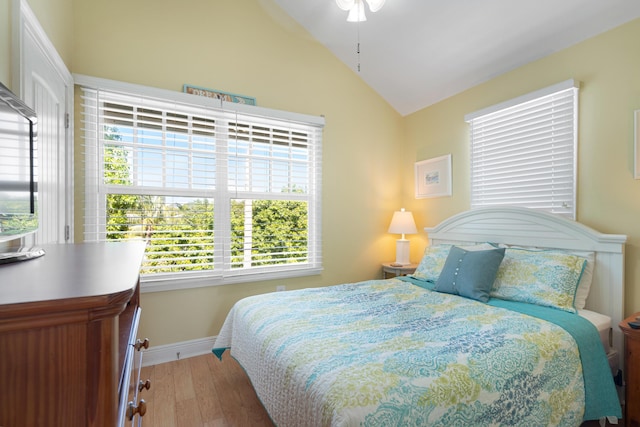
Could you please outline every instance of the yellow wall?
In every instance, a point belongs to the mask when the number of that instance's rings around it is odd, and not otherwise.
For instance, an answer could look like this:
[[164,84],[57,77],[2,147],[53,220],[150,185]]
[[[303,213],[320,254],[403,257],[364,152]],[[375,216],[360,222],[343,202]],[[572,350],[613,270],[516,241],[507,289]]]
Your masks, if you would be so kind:
[[[403,205],[414,212],[419,230],[469,207],[469,174],[468,129],[462,118],[467,113],[572,77],[581,80],[578,219],[602,232],[628,234],[626,314],[640,309],[640,180],[632,180],[633,126],[632,111],[640,108],[640,51],[633,43],[640,39],[640,19],[631,23],[492,80],[403,119],[353,73],[275,6],[274,0],[238,0],[223,2],[148,0],[89,0],[28,0],[40,22],[72,72],[180,91],[184,83],[255,96],[260,106],[326,116],[323,159],[323,247],[325,271],[322,275],[282,281],[289,289],[365,279],[379,275],[379,262],[394,259],[394,237],[385,233],[393,211]],[[275,290],[275,282],[254,283],[144,294],[141,333],[152,338],[154,346],[215,335],[231,305],[240,297]],[[413,162],[449,153],[453,154],[453,197],[415,200],[413,196]],[[8,40],[10,0],[0,0],[0,81],[8,82],[11,72]],[[412,260],[418,260],[427,240],[425,235],[412,236]],[[82,191],[75,192],[81,206]]]
[[[70,70],[72,62],[73,12],[73,0],[28,0],[29,6],[32,10],[65,64]],[[19,90],[13,87],[13,74],[11,53],[13,36],[12,31],[12,17],[15,0],[0,0],[0,81],[15,92]]]
[[640,50],[637,43],[640,38],[640,19],[484,83],[405,118],[406,143],[403,173],[404,188],[411,188],[414,173],[409,169],[412,162],[451,153],[453,161],[453,197],[436,199],[416,200],[405,194],[406,206],[415,212],[427,225],[434,225],[452,214],[468,209],[470,204],[469,173],[469,147],[468,126],[464,121],[465,114],[571,78],[582,81],[579,102],[579,136],[577,220],[602,232],[628,235],[626,250],[626,286],[625,311],[627,315],[640,310],[640,180],[633,180],[633,110],[640,109]]
[[73,0],[28,0],[29,5],[52,43],[55,47],[57,52],[64,62],[68,69],[72,69],[73,41],[73,25],[74,17]]
[[[326,124],[323,140],[323,257],[324,271],[322,275],[278,282],[262,282],[143,294],[141,334],[152,338],[155,345],[217,335],[226,314],[235,301],[247,295],[275,291],[276,284],[285,284],[287,289],[334,284],[380,277],[380,263],[394,258],[394,236],[385,233],[393,211],[400,208],[399,175],[402,118],[357,76],[271,3],[253,0],[213,1],[94,0],[75,3],[73,72],[93,76],[180,91],[185,83],[253,96],[260,106],[315,115],[326,115]],[[76,191],[77,202],[76,217],[81,220],[81,195]],[[76,114],[76,140],[81,135]],[[81,171],[76,167],[76,176],[81,179]]]

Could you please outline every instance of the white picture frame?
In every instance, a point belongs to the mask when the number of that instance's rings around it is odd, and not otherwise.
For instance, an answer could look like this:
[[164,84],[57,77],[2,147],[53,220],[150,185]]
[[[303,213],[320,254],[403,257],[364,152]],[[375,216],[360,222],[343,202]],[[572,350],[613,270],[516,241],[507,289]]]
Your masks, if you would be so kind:
[[415,163],[415,196],[417,199],[450,196],[452,195],[451,161],[451,154],[421,161]]
[[640,179],[640,110],[635,110],[634,113],[634,179]]

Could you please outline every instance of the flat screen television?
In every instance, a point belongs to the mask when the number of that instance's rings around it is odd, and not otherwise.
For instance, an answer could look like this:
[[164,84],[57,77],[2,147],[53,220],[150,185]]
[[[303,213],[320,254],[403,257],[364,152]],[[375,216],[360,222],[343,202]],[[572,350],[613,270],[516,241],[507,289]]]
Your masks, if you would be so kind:
[[[37,183],[37,157],[36,153],[37,131],[37,117],[35,111],[30,108],[4,85],[0,82],[0,242],[17,241],[38,229]],[[35,257],[43,254],[40,249],[19,247],[15,250],[14,245],[6,245],[10,250],[0,250],[0,263],[18,261]]]

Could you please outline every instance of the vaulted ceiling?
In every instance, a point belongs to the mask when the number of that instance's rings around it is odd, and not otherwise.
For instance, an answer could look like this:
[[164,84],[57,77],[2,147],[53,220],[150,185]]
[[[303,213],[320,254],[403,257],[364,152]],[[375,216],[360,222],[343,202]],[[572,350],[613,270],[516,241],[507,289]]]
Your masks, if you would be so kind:
[[[373,14],[366,8],[367,21],[359,23],[346,22],[348,12],[340,9],[334,0],[272,0],[355,72],[402,115],[407,115],[499,75],[640,17],[640,0],[387,0],[382,9]],[[360,50],[357,54],[358,41]]]

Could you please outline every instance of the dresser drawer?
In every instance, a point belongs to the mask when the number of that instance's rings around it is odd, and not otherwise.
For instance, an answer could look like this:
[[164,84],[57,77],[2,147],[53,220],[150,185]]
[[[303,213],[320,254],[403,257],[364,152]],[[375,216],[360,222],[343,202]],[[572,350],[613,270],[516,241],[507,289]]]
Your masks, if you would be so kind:
[[139,399],[139,393],[145,388],[149,388],[150,384],[148,381],[140,386],[140,370],[142,363],[143,352],[148,346],[149,341],[146,338],[144,341],[137,339],[138,328],[141,313],[141,309],[139,306],[134,309],[130,332],[127,342],[122,373],[118,390],[119,395],[118,418],[118,426],[133,425],[137,423],[136,418],[144,415],[146,411],[146,403],[141,399]]
[[634,329],[629,326],[629,322],[637,321],[635,320],[640,317],[640,312],[639,312],[620,322],[619,327],[623,331],[625,340],[624,362],[625,394],[625,409],[623,417],[625,427],[640,427],[640,329]]

